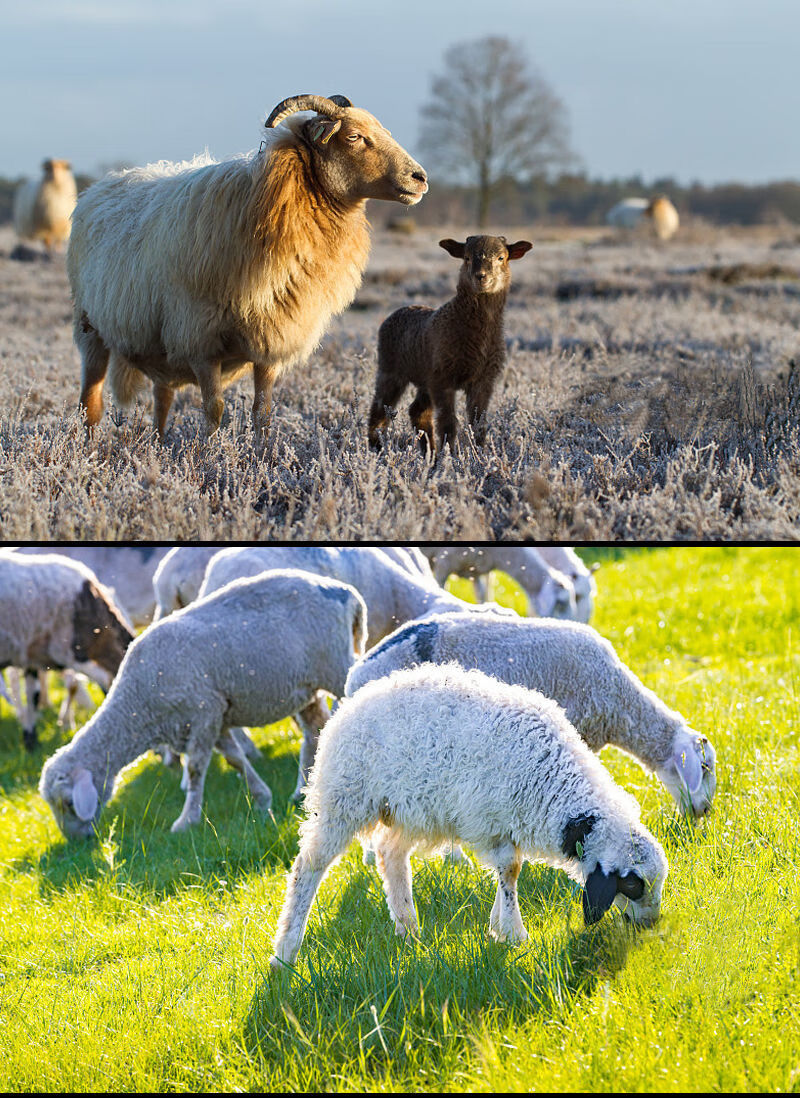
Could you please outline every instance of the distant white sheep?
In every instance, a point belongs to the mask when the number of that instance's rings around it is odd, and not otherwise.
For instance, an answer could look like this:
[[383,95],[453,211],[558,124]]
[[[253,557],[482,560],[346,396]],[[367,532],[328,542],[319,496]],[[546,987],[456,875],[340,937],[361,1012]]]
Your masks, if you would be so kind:
[[20,185],[15,194],[13,213],[15,231],[22,240],[42,240],[49,251],[56,245],[65,243],[70,236],[71,216],[77,200],[77,190],[69,160],[47,159],[42,163],[43,175],[41,179],[28,181]]
[[153,576],[152,581],[156,605],[154,620],[158,621],[175,610],[187,606],[197,598],[204,578],[207,566],[212,557],[220,551],[220,545],[208,547],[180,546],[170,550],[160,562]]
[[636,228],[646,216],[651,219],[654,231],[660,240],[670,239],[679,229],[679,216],[673,204],[664,194],[651,200],[635,197],[623,199],[610,209],[606,216],[606,222],[614,227],[629,229]]
[[165,743],[174,753],[187,755],[188,786],[184,808],[171,830],[180,831],[200,821],[205,775],[215,748],[242,774],[258,810],[269,811],[272,793],[249,764],[229,730],[235,724],[261,725],[281,720],[308,703],[321,690],[340,696],[354,656],[364,652],[365,610],[362,598],[350,587],[291,569],[237,582],[149,627],[134,641],[103,704],[72,740],[49,759],[43,770],[39,788],[66,837],[90,836],[102,806],[110,798],[118,771],[147,751]]
[[554,702],[533,691],[501,683],[477,671],[431,665],[400,671],[366,686],[342,703],[324,729],[306,794],[307,818],[300,824],[300,849],[289,875],[270,964],[275,969],[295,963],[315,893],[329,866],[358,834],[371,834],[391,916],[399,935],[418,935],[409,857],[415,848],[459,840],[497,873],[498,886],[488,925],[497,940],[524,941],[528,936],[518,907],[517,880],[524,858],[557,866],[584,885],[582,901],[585,923],[594,923],[614,904],[636,923],[649,924],[658,917],[668,864],[662,847],[639,820],[639,806],[631,796],[618,787]]
[[709,809],[716,789],[715,750],[707,738],[691,729],[682,715],[668,708],[619,658],[610,642],[589,626],[577,623],[452,614],[407,624],[385,639],[352,668],[345,688],[349,697],[367,683],[401,669],[425,663],[445,664],[454,661],[465,668],[479,670],[500,680],[538,690],[564,707],[568,718],[593,752],[610,743],[628,753],[648,771],[655,772],[677,803],[699,816]]
[[431,561],[436,580],[442,585],[450,573],[476,581],[494,570],[505,572],[523,588],[528,601],[528,613],[534,616],[574,619],[577,615],[575,592],[570,579],[546,561],[538,548],[497,545],[472,546],[455,543],[450,545],[425,547],[423,551]]

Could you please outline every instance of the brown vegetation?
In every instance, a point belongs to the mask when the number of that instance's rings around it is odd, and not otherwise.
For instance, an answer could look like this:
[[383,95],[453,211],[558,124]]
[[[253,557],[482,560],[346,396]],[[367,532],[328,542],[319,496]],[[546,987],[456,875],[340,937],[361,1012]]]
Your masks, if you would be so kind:
[[[435,246],[444,228],[407,237],[378,233],[364,285],[353,308],[333,323],[318,352],[285,379],[277,396],[278,409],[265,447],[256,449],[248,425],[250,400],[242,387],[230,391],[222,430],[205,442],[199,403],[191,390],[181,395],[164,446],[154,440],[147,404],[116,424],[107,413],[89,445],[77,414],[80,364],[71,340],[69,296],[62,261],[19,264],[8,259],[14,235],[0,230],[0,539],[11,541],[34,539],[464,539],[796,539],[800,525],[800,449],[798,380],[790,362],[798,353],[799,290],[796,281],[773,277],[767,268],[777,247],[783,268],[800,269],[800,247],[777,232],[704,238],[701,243],[596,243],[575,238],[543,242],[531,225],[497,230],[536,239],[536,261],[518,267],[506,310],[507,366],[496,391],[483,450],[469,438],[434,466],[416,447],[404,408],[379,455],[367,449],[366,418],[375,377],[377,328],[388,313],[409,300],[437,307],[452,293],[452,261]],[[730,284],[708,277],[708,268],[749,264],[753,276]],[[587,287],[581,295],[556,297],[557,287],[571,280]],[[626,289],[617,295],[592,294],[591,281]]]

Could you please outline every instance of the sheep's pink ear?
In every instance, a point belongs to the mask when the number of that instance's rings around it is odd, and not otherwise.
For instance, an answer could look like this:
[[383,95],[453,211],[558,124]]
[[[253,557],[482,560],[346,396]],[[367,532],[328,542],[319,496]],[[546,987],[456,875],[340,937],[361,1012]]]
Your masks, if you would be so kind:
[[341,128],[342,120],[332,120],[324,118],[315,118],[308,123],[308,131],[311,141],[326,145],[334,135]]
[[679,775],[685,783],[690,793],[695,793],[700,789],[702,782],[702,768],[700,760],[694,750],[690,748],[676,750],[673,755],[673,762]]
[[465,252],[465,243],[461,243],[449,238],[439,241],[439,246],[445,250],[452,256],[463,260]]
[[507,245],[508,256],[509,260],[514,260],[522,258],[534,245],[530,242],[523,240]]
[[75,813],[80,820],[87,821],[93,819],[98,805],[98,795],[90,771],[81,767],[74,771],[74,783],[72,792],[73,806]]

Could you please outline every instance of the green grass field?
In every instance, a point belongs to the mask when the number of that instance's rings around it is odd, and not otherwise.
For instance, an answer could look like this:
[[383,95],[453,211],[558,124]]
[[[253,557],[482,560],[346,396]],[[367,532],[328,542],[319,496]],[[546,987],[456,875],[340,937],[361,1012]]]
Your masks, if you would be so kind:
[[[294,784],[299,739],[287,722],[255,732],[265,758],[257,767],[275,793],[275,822],[255,819],[236,774],[215,758],[206,785],[206,822],[189,834],[171,835],[168,826],[181,810],[180,776],[147,755],[127,771],[120,791],[104,810],[97,844],[67,845],[35,789],[43,761],[62,740],[52,713],[35,756],[24,755],[20,731],[3,703],[0,733],[0,1073],[6,1090],[42,1090],[796,1090],[800,1090],[800,750],[800,591],[797,549],[674,548],[585,551],[585,560],[603,560],[594,623],[642,679],[710,738],[718,751],[718,790],[713,813],[695,826],[676,818],[671,800],[655,779],[612,748],[601,756],[616,778],[641,801],[643,820],[663,843],[670,862],[661,919],[653,929],[633,931],[616,912],[585,930],[578,889],[562,873],[526,863],[520,879],[520,905],[531,940],[519,949],[497,944],[487,934],[494,886],[484,869],[415,858],[415,896],[422,929],[418,943],[396,940],[375,869],[364,867],[354,845],[320,888],[294,980],[269,976],[266,966],[288,867],[296,851],[297,813],[286,804]],[[497,597],[513,603],[515,593],[497,584]]]

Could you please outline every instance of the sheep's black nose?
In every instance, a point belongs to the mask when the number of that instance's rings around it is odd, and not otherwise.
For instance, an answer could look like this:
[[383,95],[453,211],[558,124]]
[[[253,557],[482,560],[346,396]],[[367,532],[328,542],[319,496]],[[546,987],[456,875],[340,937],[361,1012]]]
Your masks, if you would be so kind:
[[412,173],[412,178],[420,182],[427,182],[427,176],[424,170],[420,170]]

